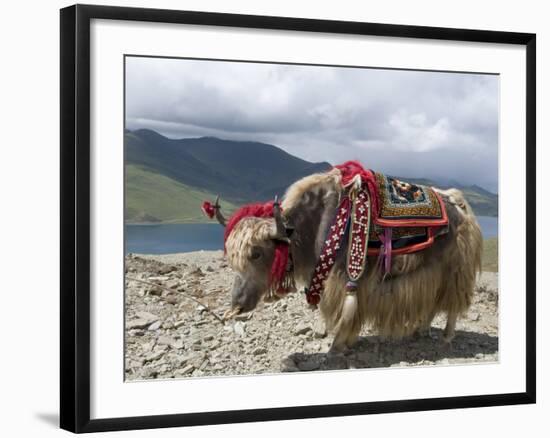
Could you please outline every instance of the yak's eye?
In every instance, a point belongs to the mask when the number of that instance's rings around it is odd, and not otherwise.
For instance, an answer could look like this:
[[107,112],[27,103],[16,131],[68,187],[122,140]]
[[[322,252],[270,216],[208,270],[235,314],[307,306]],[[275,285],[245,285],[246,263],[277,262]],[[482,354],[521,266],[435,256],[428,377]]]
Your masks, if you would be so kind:
[[261,256],[262,254],[260,250],[254,249],[251,254],[250,259],[253,260],[258,260]]

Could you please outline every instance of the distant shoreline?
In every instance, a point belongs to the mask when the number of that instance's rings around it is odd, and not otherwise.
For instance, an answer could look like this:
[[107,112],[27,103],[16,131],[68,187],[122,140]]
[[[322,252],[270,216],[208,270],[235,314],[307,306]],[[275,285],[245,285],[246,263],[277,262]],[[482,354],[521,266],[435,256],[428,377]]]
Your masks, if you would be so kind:
[[[125,222],[124,226],[125,225],[133,226],[150,225],[180,225],[203,224],[216,224],[216,222],[212,220],[205,220],[203,221],[179,221],[169,222],[165,221],[153,222]],[[487,217],[494,218],[498,219],[500,217],[497,215],[477,215],[477,217]]]
[[[190,260],[187,261],[197,261],[197,256],[201,259],[210,255],[216,255],[223,256],[223,250],[210,250],[206,249],[204,250],[197,250],[185,252],[180,252],[157,254],[130,252],[125,255],[127,256],[130,254],[151,258],[163,261],[169,260],[173,262],[174,260],[182,257]],[[498,272],[498,237],[484,238],[484,247],[482,259],[482,271],[487,272]]]

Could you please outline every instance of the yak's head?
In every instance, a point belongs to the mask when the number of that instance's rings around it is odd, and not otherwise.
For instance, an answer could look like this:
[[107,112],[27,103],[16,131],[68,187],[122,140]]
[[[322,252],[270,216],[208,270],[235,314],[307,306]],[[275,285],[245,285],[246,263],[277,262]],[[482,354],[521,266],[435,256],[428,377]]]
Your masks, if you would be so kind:
[[276,197],[274,202],[248,205],[241,208],[227,220],[222,215],[218,202],[211,208],[210,213],[203,208],[211,218],[215,215],[218,220],[225,228],[224,238],[226,256],[229,264],[236,273],[231,294],[232,309],[228,314],[235,314],[253,310],[262,298],[274,297],[276,293],[288,292],[289,282],[287,269],[289,256],[290,237],[292,233],[292,228],[285,224],[279,204]]

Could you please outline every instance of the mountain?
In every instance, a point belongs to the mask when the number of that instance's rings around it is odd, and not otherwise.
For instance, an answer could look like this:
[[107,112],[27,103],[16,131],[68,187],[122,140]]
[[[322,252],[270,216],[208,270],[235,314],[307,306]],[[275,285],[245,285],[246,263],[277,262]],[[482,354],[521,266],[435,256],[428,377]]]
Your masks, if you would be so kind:
[[297,179],[310,174],[326,170],[332,167],[327,163],[311,163],[293,156],[272,145],[255,142],[229,141],[211,137],[194,138],[177,140],[169,139],[151,130],[138,130],[125,133],[125,163],[139,165],[186,185],[203,189],[213,193],[219,193],[224,199],[239,203],[255,200],[272,198],[277,194],[282,195],[287,186]]
[[[203,200],[215,200],[216,194],[221,196],[223,210],[227,215],[244,203],[272,199],[276,195],[282,196],[288,186],[301,177],[331,169],[328,162],[312,163],[291,155],[275,146],[258,142],[232,141],[211,137],[180,139],[169,139],[151,130],[142,129],[134,131],[125,131],[125,143],[126,221],[130,223],[186,223],[207,221],[200,209]],[[498,196],[476,186],[461,186],[453,185],[464,191],[476,214],[494,216],[498,215]],[[407,178],[398,178],[410,182],[447,188],[430,180]]]
[[443,189],[447,189],[452,187],[461,190],[477,216],[487,216],[498,217],[498,195],[494,194],[479,186],[475,185],[465,185],[456,181],[451,181],[446,184],[440,182],[427,179],[411,178],[402,178],[398,177],[398,179],[421,185],[434,186]]
[[273,199],[275,195],[282,196],[288,186],[301,177],[330,169],[330,163],[312,163],[293,156],[272,145],[255,142],[230,141],[211,137],[172,140],[152,130],[125,131],[126,207],[126,221],[135,223],[160,221],[165,222],[200,222],[205,220],[200,210],[201,200],[214,200],[219,193],[226,214],[245,202]]

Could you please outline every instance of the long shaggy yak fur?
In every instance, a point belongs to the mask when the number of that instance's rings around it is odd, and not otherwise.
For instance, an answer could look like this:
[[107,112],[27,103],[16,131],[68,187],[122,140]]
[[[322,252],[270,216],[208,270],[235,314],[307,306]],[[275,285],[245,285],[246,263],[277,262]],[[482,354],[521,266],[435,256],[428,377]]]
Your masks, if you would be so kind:
[[[399,338],[410,335],[420,329],[429,329],[435,315],[441,312],[447,313],[447,326],[444,333],[444,339],[450,341],[454,334],[456,319],[467,311],[472,301],[476,276],[481,269],[482,237],[480,228],[470,207],[459,190],[451,189],[446,191],[438,190],[446,206],[449,219],[449,232],[436,239],[432,247],[413,254],[393,256],[391,274],[385,278],[376,266],[376,257],[368,257],[367,273],[361,278],[357,292],[357,309],[353,317],[345,324],[341,324],[342,310],[345,298],[345,285],[347,280],[345,266],[345,251],[340,251],[336,262],[326,282],[319,307],[329,329],[336,331],[333,346],[353,345],[362,326],[369,325],[382,336],[390,338]],[[341,173],[337,168],[327,173],[311,175],[296,182],[288,190],[282,203],[285,220],[294,227],[291,243],[295,280],[298,285],[308,286],[326,233],[342,194]],[[240,272],[258,268],[250,265],[249,257],[253,246],[262,245],[269,248],[269,228],[273,223],[273,219],[245,218],[238,223],[226,242],[229,263]]]

